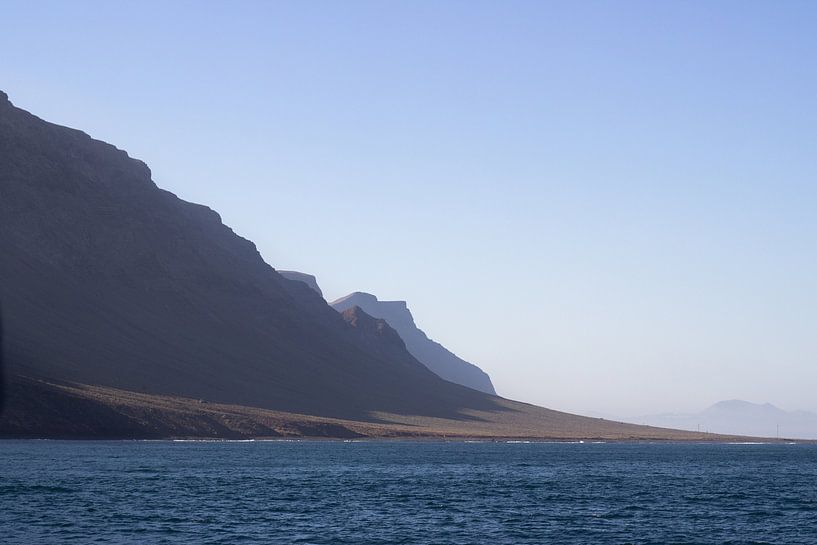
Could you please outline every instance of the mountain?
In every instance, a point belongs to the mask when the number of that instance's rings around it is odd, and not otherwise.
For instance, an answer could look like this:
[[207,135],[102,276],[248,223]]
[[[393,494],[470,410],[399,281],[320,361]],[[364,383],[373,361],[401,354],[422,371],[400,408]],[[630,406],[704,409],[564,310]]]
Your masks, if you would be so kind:
[[312,289],[322,297],[324,296],[318,284],[315,276],[295,271],[290,271],[278,270],[277,272],[282,276],[287,279],[304,283],[305,284]]
[[18,375],[106,387],[158,395],[171,395],[302,413],[363,418],[373,411],[436,415],[458,413],[461,409],[490,407],[494,401],[440,380],[422,365],[405,366],[382,360],[364,346],[355,331],[316,293],[303,284],[283,278],[261,258],[254,244],[236,235],[212,209],[184,201],[154,185],[149,167],[116,148],[73,129],[50,124],[12,105],[4,94],[0,101],[0,295],[4,311],[9,378]]
[[817,439],[817,414],[800,411],[785,411],[769,403],[757,404],[741,400],[730,400],[719,402],[698,413],[690,414],[666,414],[648,415],[627,420],[635,423],[680,429],[706,431],[715,433],[739,435],[794,438],[799,439]]
[[380,357],[393,363],[410,366],[423,365],[414,358],[406,349],[405,343],[399,335],[385,320],[372,317],[365,313],[360,307],[354,306],[340,313],[343,319],[356,330],[361,340],[371,352],[375,353]]
[[703,439],[703,435],[581,417],[496,397],[440,379],[410,354],[390,326],[358,308],[340,315],[305,283],[285,279],[263,260],[253,243],[235,234],[211,208],[186,202],[156,186],[146,165],[111,145],[72,129],[48,123],[14,106],[0,92],[0,294],[4,327],[1,350],[5,366],[5,410],[0,420],[1,436],[48,437],[154,437],[365,436],[593,438],[628,439]]
[[477,366],[460,358],[438,343],[430,339],[422,330],[417,327],[405,301],[379,301],[376,296],[362,292],[355,292],[331,303],[332,307],[341,312],[356,306],[372,316],[386,320],[399,334],[405,343],[409,352],[432,371],[443,379],[494,395],[495,390],[489,376]]

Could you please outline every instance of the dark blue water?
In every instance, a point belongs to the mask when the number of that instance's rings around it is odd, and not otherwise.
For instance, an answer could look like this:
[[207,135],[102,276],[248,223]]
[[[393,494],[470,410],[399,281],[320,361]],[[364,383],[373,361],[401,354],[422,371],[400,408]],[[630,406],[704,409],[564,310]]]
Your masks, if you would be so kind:
[[710,544],[733,543],[817,544],[817,446],[801,445],[415,443],[411,442],[259,442],[241,443],[0,441],[0,543],[231,543],[396,544]]

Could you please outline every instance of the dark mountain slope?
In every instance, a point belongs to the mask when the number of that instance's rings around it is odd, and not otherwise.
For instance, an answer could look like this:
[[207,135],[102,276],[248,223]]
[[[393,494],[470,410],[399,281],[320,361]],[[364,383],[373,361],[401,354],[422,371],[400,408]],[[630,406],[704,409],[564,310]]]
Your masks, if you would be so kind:
[[393,363],[411,367],[416,366],[425,367],[419,362],[406,350],[405,344],[396,331],[383,319],[377,319],[367,314],[359,307],[351,307],[340,314],[344,320],[356,330],[362,343],[372,352]]
[[0,436],[53,437],[141,437],[372,436],[699,439],[705,436],[576,416],[506,400],[441,380],[411,356],[388,326],[355,308],[342,317],[305,283],[286,280],[264,262],[252,243],[237,236],[209,208],[185,202],[155,186],[145,165],[112,146],[92,139],[81,132],[47,123],[11,105],[0,92],[0,298],[3,314],[3,344],[8,398],[0,423]]
[[460,358],[438,343],[430,339],[415,323],[412,315],[405,301],[380,301],[373,295],[361,292],[355,292],[331,303],[332,307],[341,312],[353,307],[358,306],[371,316],[384,319],[397,331],[411,354],[437,375],[449,381],[491,394],[496,394],[489,376],[478,367]]
[[440,380],[421,365],[407,366],[384,360],[364,345],[355,331],[314,292],[302,283],[286,281],[264,262],[253,244],[232,232],[211,209],[183,201],[154,185],[147,166],[108,144],[94,140],[79,131],[47,123],[14,106],[2,95],[0,99],[0,293],[3,304],[9,374],[48,378],[155,394],[174,395],[312,414],[364,418],[372,411],[456,416],[465,407],[491,408],[494,400]]

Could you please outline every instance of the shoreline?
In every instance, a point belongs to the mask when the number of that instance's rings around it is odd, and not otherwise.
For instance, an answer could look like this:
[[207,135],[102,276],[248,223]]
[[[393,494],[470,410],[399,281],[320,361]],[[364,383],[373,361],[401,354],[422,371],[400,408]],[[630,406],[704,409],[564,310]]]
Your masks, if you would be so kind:
[[133,437],[56,437],[34,436],[0,436],[0,443],[17,441],[24,442],[44,441],[85,443],[96,442],[191,443],[436,443],[469,444],[583,444],[587,445],[600,444],[687,445],[733,445],[737,446],[766,445],[817,445],[817,439],[776,439],[754,438],[750,440],[740,441],[724,439],[702,440],[666,439],[601,439],[597,438],[575,439],[498,437],[494,438],[470,437],[445,438],[429,436],[405,437],[380,437],[376,436],[351,439],[340,437],[307,436],[297,437],[264,437],[242,438],[188,437],[147,438]]
[[443,417],[371,412],[360,418],[304,414],[284,410],[197,400],[183,397],[140,393],[102,386],[62,383],[18,377],[10,385],[6,408],[0,420],[0,439],[20,440],[141,441],[356,441],[586,443],[601,442],[636,443],[806,443],[810,440],[730,435],[652,427],[581,416],[496,397],[490,410],[462,410],[455,416]]

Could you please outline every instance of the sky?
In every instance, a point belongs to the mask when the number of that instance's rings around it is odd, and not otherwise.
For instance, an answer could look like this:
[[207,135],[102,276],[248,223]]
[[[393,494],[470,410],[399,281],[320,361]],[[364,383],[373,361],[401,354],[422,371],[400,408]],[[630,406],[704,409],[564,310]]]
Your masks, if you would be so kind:
[[271,266],[313,273],[330,301],[352,291],[368,291],[383,299],[407,300],[420,328],[489,373],[500,395],[564,410],[620,415],[696,411],[725,398],[772,403],[787,409],[817,410],[817,40],[817,2],[699,2],[422,2],[48,2],[5,0],[0,21],[0,86],[15,104],[53,122],[79,128],[149,163],[156,183],[186,199],[213,207],[238,234],[253,240]]

